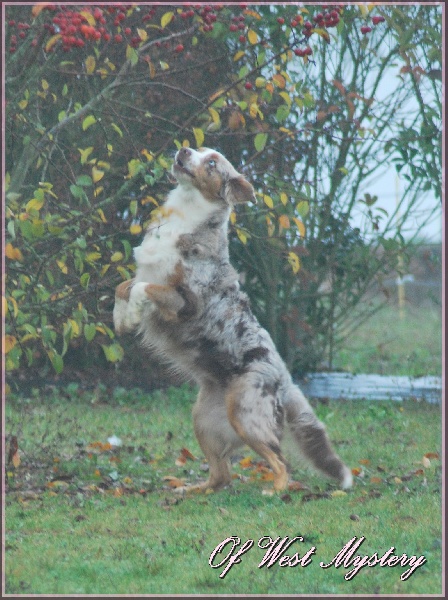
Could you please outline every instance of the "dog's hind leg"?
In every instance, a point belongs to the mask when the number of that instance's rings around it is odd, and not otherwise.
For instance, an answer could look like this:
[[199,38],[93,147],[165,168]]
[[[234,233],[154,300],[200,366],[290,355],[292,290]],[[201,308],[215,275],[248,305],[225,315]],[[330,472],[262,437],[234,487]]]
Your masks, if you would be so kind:
[[285,460],[281,454],[280,441],[283,425],[283,410],[277,398],[278,382],[264,382],[257,373],[250,372],[233,380],[227,391],[226,397],[227,411],[230,422],[241,439],[268,462],[274,474],[274,490],[283,490],[287,488],[288,482],[288,474]]
[[323,424],[319,421],[305,397],[298,387],[292,385],[285,398],[286,418],[294,437],[305,457],[319,470],[325,474],[337,480],[344,489],[352,486],[353,480],[351,471],[342,461],[333,450]]
[[223,390],[220,385],[208,383],[201,386],[198,398],[193,410],[194,427],[196,436],[209,465],[209,476],[206,482],[186,487],[180,491],[193,492],[201,492],[211,488],[215,490],[223,487],[231,483],[230,456],[233,450],[243,444],[228,421]]

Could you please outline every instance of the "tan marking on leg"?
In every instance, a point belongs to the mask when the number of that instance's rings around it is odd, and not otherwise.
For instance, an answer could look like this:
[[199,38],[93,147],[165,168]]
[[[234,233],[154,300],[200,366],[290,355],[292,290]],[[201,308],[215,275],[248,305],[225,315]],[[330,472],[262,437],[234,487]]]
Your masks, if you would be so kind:
[[129,301],[132,286],[134,283],[134,279],[130,279],[132,280],[125,281],[119,284],[116,288],[115,292],[115,296],[126,301]]

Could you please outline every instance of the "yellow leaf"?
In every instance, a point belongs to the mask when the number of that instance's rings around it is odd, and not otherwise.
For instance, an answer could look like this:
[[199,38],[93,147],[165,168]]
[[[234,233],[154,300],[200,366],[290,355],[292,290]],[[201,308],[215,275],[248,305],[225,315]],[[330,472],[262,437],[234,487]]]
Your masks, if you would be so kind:
[[285,192],[281,192],[280,195],[280,200],[285,207],[288,201],[288,197]]
[[347,495],[347,492],[346,492],[342,490],[336,490],[331,493],[332,498],[333,497],[343,497]]
[[79,324],[73,319],[68,319],[68,322],[71,324],[72,330],[74,337],[75,337],[79,336],[80,332]]
[[85,258],[87,262],[94,262],[102,257],[100,252],[91,252],[87,254]]
[[289,108],[291,106],[292,100],[290,96],[287,92],[283,91],[278,94],[285,100],[285,101]]
[[101,277],[104,276],[105,273],[109,270],[110,266],[109,264],[103,266],[100,273]]
[[286,84],[286,81],[282,74],[276,73],[272,78],[272,80],[276,86],[282,89],[285,88]]
[[12,304],[14,317],[17,317],[19,310],[17,302],[12,296],[8,297],[8,301]]
[[20,466],[21,460],[18,452],[15,452],[12,458],[12,462],[15,468],[17,468]]
[[246,244],[247,242],[247,236],[245,232],[238,228],[236,228],[236,232],[238,237],[243,244]]
[[85,65],[87,74],[92,74],[94,71],[96,66],[96,62],[95,58],[91,55],[90,55],[86,58],[85,63]]
[[279,219],[278,219],[280,226],[284,229],[289,229],[290,227],[290,221],[287,215],[280,215]]
[[313,33],[317,33],[319,35],[328,43],[330,42],[330,36],[328,32],[324,29],[318,28],[314,28],[310,30],[312,34]]
[[32,12],[32,17],[36,18],[45,7],[48,6],[49,3],[45,2],[40,2],[33,6],[31,13]]
[[98,169],[94,166],[92,169],[92,179],[94,183],[96,183],[102,179],[104,175],[104,171]]
[[251,16],[258,20],[259,20],[262,18],[260,14],[255,11],[251,9],[246,9],[245,11],[244,9],[244,14]]
[[18,248],[13,247],[11,243],[7,243],[5,247],[5,256],[10,259],[13,260],[21,262],[23,261],[23,256],[21,250]]
[[197,148],[201,147],[203,143],[205,138],[204,133],[201,128],[193,128],[193,132],[195,137]]
[[141,154],[145,156],[145,157],[148,161],[148,162],[153,160],[153,157],[150,152],[147,151],[149,150],[144,149],[142,151],[141,149]]
[[10,335],[5,335],[3,338],[3,354],[7,354],[13,349],[17,342],[17,340],[14,336]]
[[145,29],[137,28],[137,33],[141,40],[144,42],[147,40],[148,36],[148,35]]
[[147,196],[140,201],[140,202],[142,205],[143,206],[150,203],[155,205],[157,208],[159,205],[159,204],[157,200],[153,197],[151,196]]
[[271,197],[267,195],[263,195],[263,200],[266,205],[270,208],[272,209],[274,206],[273,200]]
[[45,46],[45,52],[49,52],[58,41],[61,37],[61,34],[55,34],[57,35],[53,35],[47,42]]
[[87,130],[90,126],[96,122],[96,118],[92,115],[89,115],[84,119],[82,123],[82,127],[83,131]]
[[42,88],[44,91],[48,90],[49,86],[48,80],[47,82],[44,78],[41,82]]
[[111,262],[118,262],[122,260],[123,258],[123,253],[118,251],[116,252],[114,252],[111,257]]
[[27,107],[28,103],[28,101],[24,99],[25,100],[21,100],[18,104],[19,108],[23,110]]
[[81,11],[79,14],[84,17],[90,26],[94,26],[96,25],[96,21],[94,17],[90,12],[86,11]]
[[29,212],[32,210],[36,210],[37,211],[41,209],[45,201],[34,198],[27,203],[26,207],[26,211]]
[[234,225],[236,222],[236,214],[233,210],[230,215],[230,222]]
[[94,193],[94,197],[97,197],[103,192],[104,188],[103,186],[99,186],[95,188]]
[[294,274],[296,274],[300,269],[300,261],[299,257],[292,251],[288,253],[288,261],[292,268]]
[[296,225],[301,237],[304,238],[306,233],[306,229],[304,223],[297,218],[295,217],[293,217],[293,219]]
[[211,116],[213,123],[217,124],[217,126],[220,122],[220,116],[218,112],[214,109],[213,108],[209,108],[208,110]]
[[161,27],[164,28],[171,22],[174,16],[174,13],[172,12],[168,12],[164,14],[161,19]]
[[255,102],[251,104],[249,108],[249,113],[252,118],[256,118],[258,115],[262,121],[264,118],[264,116],[259,107],[257,103],[256,104]]
[[134,224],[130,226],[129,230],[132,235],[136,235],[140,234],[142,230],[142,226],[139,224]]
[[97,213],[98,213],[103,223],[107,223],[107,220],[102,209],[100,207],[98,210],[97,208]]
[[245,56],[245,51],[240,50],[234,55],[233,60],[235,62],[236,62],[244,56]]
[[255,81],[255,85],[257,88],[261,88],[265,86],[266,84],[266,79],[263,77],[257,77]]
[[247,36],[249,41],[252,45],[256,44],[259,40],[258,36],[256,32],[250,29],[249,30]]
[[89,147],[85,149],[78,148],[79,153],[80,151],[81,157],[81,164],[85,164],[86,163],[88,158],[94,149],[94,147]]
[[57,259],[57,264],[62,272],[62,273],[67,274],[68,272],[68,268],[64,261],[58,260]]
[[266,89],[268,92],[272,94],[274,90],[274,88],[273,84],[269,82],[269,83],[266,84]]

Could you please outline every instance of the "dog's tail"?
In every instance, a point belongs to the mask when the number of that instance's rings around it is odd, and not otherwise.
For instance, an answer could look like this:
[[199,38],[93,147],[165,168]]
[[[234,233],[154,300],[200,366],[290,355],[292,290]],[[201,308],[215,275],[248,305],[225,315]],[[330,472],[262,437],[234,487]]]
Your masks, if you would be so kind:
[[353,480],[351,471],[341,460],[334,451],[327,435],[323,424],[319,421],[304,395],[297,386],[290,386],[285,401],[286,418],[295,439],[304,455],[314,466],[325,474],[337,480],[344,489],[352,486]]

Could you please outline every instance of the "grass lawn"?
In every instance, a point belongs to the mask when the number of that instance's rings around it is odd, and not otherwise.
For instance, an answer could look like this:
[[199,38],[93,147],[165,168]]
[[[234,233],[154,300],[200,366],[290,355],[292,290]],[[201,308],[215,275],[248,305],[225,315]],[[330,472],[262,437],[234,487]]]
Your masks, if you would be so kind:
[[[5,564],[6,594],[306,594],[442,594],[441,534],[441,407],[415,402],[336,402],[314,403],[341,457],[355,470],[355,487],[344,494],[332,483],[307,469],[297,458],[291,440],[285,438],[285,453],[291,461],[292,478],[297,484],[285,493],[270,494],[271,473],[253,452],[243,448],[234,465],[235,479],[231,488],[212,494],[178,497],[172,489],[181,479],[191,483],[206,476],[204,460],[193,434],[190,414],[195,392],[188,386],[148,395],[136,390],[98,388],[95,392],[84,392],[73,384],[63,389],[36,390],[27,397],[10,394],[6,404],[6,434],[17,436],[19,450],[7,468]],[[366,538],[356,554],[381,556],[393,546],[395,555],[424,556],[426,560],[405,582],[399,578],[409,567],[364,567],[350,582],[344,579],[350,568],[320,568],[320,562],[328,563],[353,538]],[[286,554],[313,552],[310,565],[258,567],[266,551],[256,545],[263,536],[274,538],[302,536]],[[232,535],[255,543],[221,579],[224,566],[212,569],[208,559],[217,545]],[[110,447],[106,440],[113,434],[123,441],[119,448]],[[228,547],[215,560],[216,564],[226,556]]]
[[414,377],[429,375],[440,376],[442,371],[442,311],[436,308],[419,308],[408,303],[402,319],[396,306],[386,306],[360,327],[343,343],[343,348],[337,351],[333,363],[333,369],[347,371],[355,374],[364,373],[373,373],[385,375],[400,375]]

